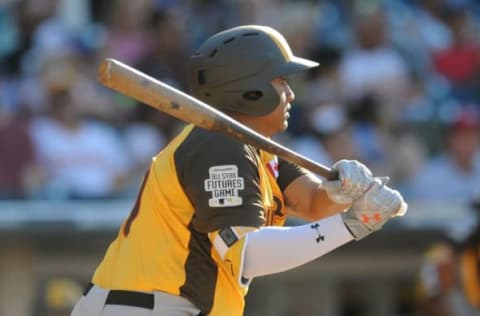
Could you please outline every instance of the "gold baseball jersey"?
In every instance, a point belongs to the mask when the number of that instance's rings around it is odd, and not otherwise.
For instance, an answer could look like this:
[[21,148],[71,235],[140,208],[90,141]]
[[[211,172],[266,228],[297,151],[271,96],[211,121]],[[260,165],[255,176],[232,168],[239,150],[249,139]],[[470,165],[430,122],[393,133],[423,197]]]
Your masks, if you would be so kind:
[[[162,291],[187,298],[206,315],[243,315],[244,297],[248,288],[248,280],[244,280],[241,275],[246,238],[232,233],[231,227],[259,227],[265,225],[283,225],[286,217],[282,192],[287,185],[307,171],[285,161],[277,161],[276,157],[239,142],[221,134],[208,131],[189,125],[154,158],[141,186],[138,197],[129,216],[123,223],[116,238],[111,244],[91,281],[102,288],[138,291]],[[220,255],[212,243],[220,238],[227,247]]]

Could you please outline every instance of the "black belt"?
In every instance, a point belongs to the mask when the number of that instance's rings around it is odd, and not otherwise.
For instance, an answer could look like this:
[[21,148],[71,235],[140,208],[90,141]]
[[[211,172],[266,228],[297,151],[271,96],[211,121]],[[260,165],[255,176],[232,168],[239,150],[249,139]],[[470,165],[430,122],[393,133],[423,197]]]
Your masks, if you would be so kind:
[[[154,295],[152,294],[139,292],[120,290],[109,290],[105,303],[105,305],[120,305],[138,307],[153,310],[154,306]],[[95,285],[89,282],[83,294],[85,297],[91,289]],[[196,316],[203,316],[204,314],[200,313]]]
[[[154,304],[154,296],[153,294],[138,292],[119,290],[109,290],[105,303],[105,305],[121,305],[138,307],[153,310]],[[84,291],[84,295],[87,295],[90,290],[93,286],[93,284],[89,283]]]

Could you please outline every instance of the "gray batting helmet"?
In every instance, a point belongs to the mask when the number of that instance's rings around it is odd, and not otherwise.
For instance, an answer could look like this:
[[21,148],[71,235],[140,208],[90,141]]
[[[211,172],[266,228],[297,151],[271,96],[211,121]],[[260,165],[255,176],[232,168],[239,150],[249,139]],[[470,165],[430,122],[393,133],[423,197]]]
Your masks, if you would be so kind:
[[189,82],[191,93],[199,99],[221,110],[231,110],[255,116],[259,116],[267,114],[274,110],[280,100],[278,94],[271,85],[271,79],[280,76],[285,76],[318,66],[316,62],[294,56],[284,37],[277,31],[270,27],[253,25],[247,25],[229,29],[216,34],[207,39],[190,59],[188,69]]

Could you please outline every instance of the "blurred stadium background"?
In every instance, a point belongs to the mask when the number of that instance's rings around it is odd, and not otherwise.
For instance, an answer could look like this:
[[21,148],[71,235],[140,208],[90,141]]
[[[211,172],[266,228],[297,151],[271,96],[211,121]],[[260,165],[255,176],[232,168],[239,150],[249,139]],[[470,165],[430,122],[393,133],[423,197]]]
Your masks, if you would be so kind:
[[317,70],[291,78],[296,97],[288,131],[277,140],[326,166],[341,158],[359,159],[380,175],[390,175],[392,186],[400,189],[411,207],[407,216],[388,224],[380,233],[348,246],[294,271],[255,280],[248,295],[246,315],[406,316],[415,315],[478,315],[480,303],[478,222],[480,178],[480,84],[480,3],[475,0],[338,0],[136,0],[0,0],[0,315],[17,316],[67,316],[123,218],[132,206],[140,179],[151,157],[180,129],[181,123],[99,86],[94,77],[100,59],[111,56],[186,91],[185,72],[187,58],[204,39],[222,29],[242,24],[263,24],[277,28],[286,36],[295,53],[321,62]]

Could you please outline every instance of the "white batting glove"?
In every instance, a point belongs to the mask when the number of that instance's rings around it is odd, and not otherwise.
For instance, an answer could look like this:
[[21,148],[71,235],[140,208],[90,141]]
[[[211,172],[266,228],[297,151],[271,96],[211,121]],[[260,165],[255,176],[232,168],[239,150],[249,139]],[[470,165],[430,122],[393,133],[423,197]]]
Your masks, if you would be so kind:
[[348,204],[353,202],[365,193],[370,187],[373,181],[372,173],[367,166],[355,160],[340,160],[331,167],[339,172],[339,180],[327,181],[322,182],[322,186],[331,200],[337,203]]
[[399,192],[388,187],[382,178],[374,178],[374,181],[369,190],[361,197],[355,201],[350,209],[342,214],[343,219],[345,224],[357,241],[376,231],[379,230],[391,217],[402,216],[406,214],[408,206]]

